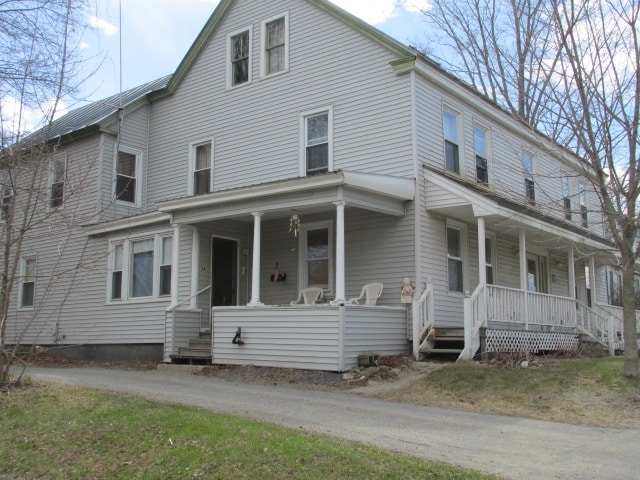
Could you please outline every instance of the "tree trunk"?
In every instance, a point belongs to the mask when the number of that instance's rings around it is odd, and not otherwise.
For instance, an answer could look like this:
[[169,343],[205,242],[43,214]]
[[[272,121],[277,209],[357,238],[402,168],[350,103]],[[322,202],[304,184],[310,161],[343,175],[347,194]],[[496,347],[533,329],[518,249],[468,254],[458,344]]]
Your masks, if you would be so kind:
[[623,330],[624,338],[624,376],[628,378],[638,378],[639,374],[638,361],[638,348],[637,341],[638,337],[637,330],[635,306],[634,277],[634,261],[631,259],[623,263],[623,314],[624,326]]

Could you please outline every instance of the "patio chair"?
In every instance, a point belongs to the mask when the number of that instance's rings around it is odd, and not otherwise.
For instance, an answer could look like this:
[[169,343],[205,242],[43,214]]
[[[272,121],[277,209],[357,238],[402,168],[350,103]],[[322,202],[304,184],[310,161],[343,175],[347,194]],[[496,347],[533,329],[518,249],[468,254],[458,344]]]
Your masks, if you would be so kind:
[[383,289],[383,283],[371,283],[363,286],[361,293],[358,297],[349,299],[347,303],[358,305],[360,300],[365,299],[365,305],[376,305],[377,299],[381,296]]
[[315,304],[323,297],[324,289],[317,287],[310,287],[300,290],[297,300],[291,302],[291,305],[299,304],[301,299],[303,300],[302,304],[308,305]]

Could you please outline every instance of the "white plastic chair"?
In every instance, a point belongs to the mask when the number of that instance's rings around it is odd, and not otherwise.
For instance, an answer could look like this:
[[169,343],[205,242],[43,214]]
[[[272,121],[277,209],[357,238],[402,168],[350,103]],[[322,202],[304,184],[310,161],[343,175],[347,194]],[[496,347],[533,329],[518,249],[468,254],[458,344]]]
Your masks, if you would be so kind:
[[358,305],[360,300],[365,299],[365,305],[376,305],[377,299],[381,296],[383,289],[383,283],[371,283],[363,286],[361,293],[358,297],[349,299],[348,303]]
[[303,304],[308,305],[312,304],[316,304],[319,300],[323,298],[324,289],[317,287],[308,287],[300,291],[297,300],[291,302],[291,305],[299,304],[301,299],[303,300]]

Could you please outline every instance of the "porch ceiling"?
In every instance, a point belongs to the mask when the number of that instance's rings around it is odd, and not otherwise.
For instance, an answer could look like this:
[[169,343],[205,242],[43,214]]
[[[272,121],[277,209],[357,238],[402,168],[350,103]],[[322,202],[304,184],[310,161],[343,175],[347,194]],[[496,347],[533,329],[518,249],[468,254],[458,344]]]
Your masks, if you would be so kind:
[[454,179],[443,173],[426,170],[424,176],[426,183],[426,209],[444,216],[458,219],[471,224],[475,223],[478,217],[484,217],[487,228],[496,233],[515,235],[521,229],[525,229],[528,240],[555,248],[563,249],[578,246],[583,247],[585,251],[608,251],[614,248],[602,239],[577,227],[533,209],[525,205],[520,205],[479,186],[475,188],[465,185],[463,180]]
[[282,218],[287,217],[294,213],[312,213],[324,211],[335,210],[334,201],[345,201],[347,208],[355,207],[389,215],[400,216],[405,214],[405,202],[415,199],[415,181],[412,179],[361,173],[340,171],[325,174],[245,187],[192,197],[183,198],[160,203],[158,208],[160,212],[171,214],[175,223],[188,223],[230,218],[253,222],[251,212],[262,212],[265,219]]

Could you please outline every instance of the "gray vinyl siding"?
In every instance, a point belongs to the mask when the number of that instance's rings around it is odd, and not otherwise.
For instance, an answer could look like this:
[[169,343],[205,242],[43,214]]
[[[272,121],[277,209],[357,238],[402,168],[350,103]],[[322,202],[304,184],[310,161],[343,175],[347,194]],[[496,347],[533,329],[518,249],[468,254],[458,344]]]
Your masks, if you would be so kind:
[[347,317],[344,340],[345,344],[344,353],[344,364],[348,368],[358,365],[358,355],[362,353],[371,352],[386,356],[408,353],[407,330],[407,309],[398,307],[394,308],[346,308]]
[[[149,173],[155,180],[149,190],[149,204],[186,195],[190,143],[210,138],[214,138],[214,189],[219,190],[297,177],[299,165],[301,113],[331,106],[333,110],[333,155],[335,170],[354,170],[408,177],[413,177],[412,153],[410,81],[408,76],[395,76],[389,63],[395,57],[382,47],[307,2],[293,1],[251,2],[240,0],[235,5],[173,96],[152,105],[151,142]],[[260,21],[289,11],[290,39],[290,71],[264,79],[259,79]],[[253,74],[252,83],[226,90],[226,62],[227,34],[250,25],[253,30]]]

